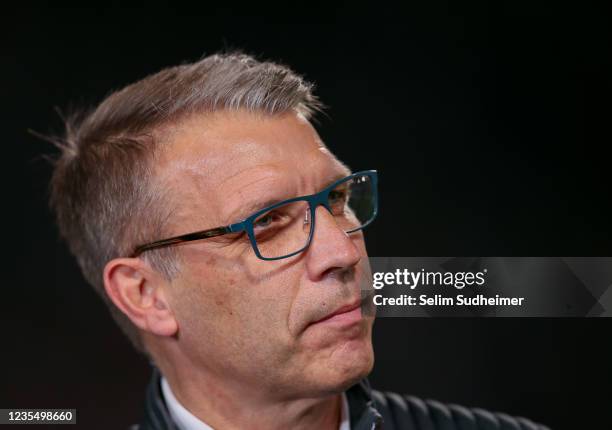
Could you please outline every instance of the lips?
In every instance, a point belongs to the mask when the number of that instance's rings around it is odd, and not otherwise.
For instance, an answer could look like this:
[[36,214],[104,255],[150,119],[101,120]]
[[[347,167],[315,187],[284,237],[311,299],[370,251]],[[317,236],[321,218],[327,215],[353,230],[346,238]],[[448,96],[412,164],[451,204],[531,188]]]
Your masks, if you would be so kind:
[[357,300],[345,305],[344,305],[329,313],[323,317],[313,322],[310,324],[333,323],[350,324],[359,321],[361,318],[361,312],[362,300]]

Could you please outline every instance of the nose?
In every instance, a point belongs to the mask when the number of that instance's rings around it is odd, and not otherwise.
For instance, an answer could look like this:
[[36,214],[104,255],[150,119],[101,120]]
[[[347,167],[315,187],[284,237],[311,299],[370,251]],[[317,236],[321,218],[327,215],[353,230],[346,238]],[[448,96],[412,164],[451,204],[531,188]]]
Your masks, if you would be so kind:
[[337,276],[353,269],[355,265],[359,262],[362,256],[360,251],[354,240],[361,237],[361,231],[353,233],[349,236],[343,229],[338,226],[334,217],[327,209],[319,205],[316,209],[315,226],[310,245],[306,252],[306,262],[308,274],[311,279],[315,281],[320,280],[325,277]]

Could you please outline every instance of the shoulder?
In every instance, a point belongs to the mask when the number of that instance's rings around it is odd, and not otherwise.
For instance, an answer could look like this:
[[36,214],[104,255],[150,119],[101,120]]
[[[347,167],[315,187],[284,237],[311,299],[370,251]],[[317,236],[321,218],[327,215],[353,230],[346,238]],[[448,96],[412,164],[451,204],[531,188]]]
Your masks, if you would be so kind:
[[491,412],[477,408],[468,408],[453,404],[445,404],[432,400],[423,400],[413,396],[372,390],[371,394],[377,409],[382,416],[385,424],[385,428],[396,429],[433,430],[442,429],[455,430],[549,430],[548,427],[535,423],[525,418],[519,417],[513,417],[503,413]]

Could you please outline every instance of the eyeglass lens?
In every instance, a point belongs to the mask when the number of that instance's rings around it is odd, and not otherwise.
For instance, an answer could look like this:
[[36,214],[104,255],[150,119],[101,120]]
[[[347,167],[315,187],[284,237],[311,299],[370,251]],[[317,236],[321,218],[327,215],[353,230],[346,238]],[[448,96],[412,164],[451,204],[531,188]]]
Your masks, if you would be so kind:
[[[310,208],[307,201],[295,201],[275,208],[257,217],[253,222],[253,232],[258,250],[263,258],[279,258],[301,250],[308,245],[312,229]],[[375,215],[375,206],[373,184],[369,175],[362,175],[343,182],[339,184],[328,193],[328,203],[332,214],[339,227],[348,233],[358,230],[371,221]]]

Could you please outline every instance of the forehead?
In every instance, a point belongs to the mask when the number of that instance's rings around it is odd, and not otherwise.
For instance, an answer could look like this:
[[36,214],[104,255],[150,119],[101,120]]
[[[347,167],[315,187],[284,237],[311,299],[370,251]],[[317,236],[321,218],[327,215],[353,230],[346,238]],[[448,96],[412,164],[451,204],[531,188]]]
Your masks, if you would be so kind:
[[192,212],[196,210],[210,219],[220,222],[242,202],[254,196],[275,198],[274,193],[282,197],[313,192],[319,187],[338,177],[348,173],[348,169],[329,152],[312,126],[305,118],[293,112],[273,116],[242,111],[224,112],[195,116],[171,129],[166,133],[164,149],[155,170],[161,186],[167,190],[176,204],[175,218],[193,219]]

